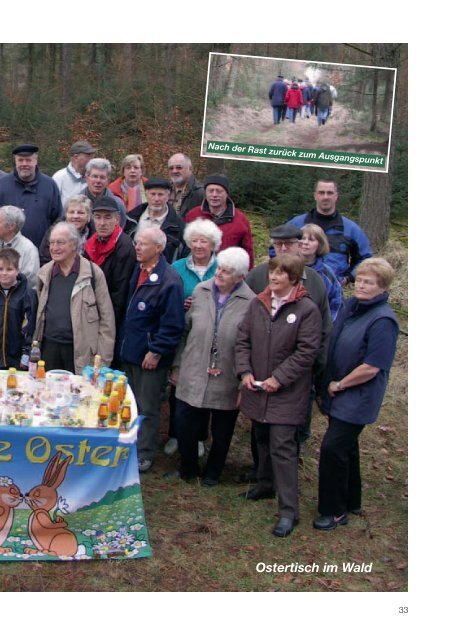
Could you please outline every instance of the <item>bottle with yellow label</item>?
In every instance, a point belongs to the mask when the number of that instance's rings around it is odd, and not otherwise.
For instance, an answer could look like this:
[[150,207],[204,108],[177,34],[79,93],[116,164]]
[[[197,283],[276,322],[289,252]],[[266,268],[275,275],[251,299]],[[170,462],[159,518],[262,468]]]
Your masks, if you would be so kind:
[[103,393],[104,395],[109,397],[110,396],[113,389],[113,379],[114,377],[112,373],[107,373],[106,376],[106,380],[104,386]]
[[120,426],[119,428],[121,432],[125,432],[129,430],[131,418],[131,406],[130,399],[126,398],[123,402],[120,418]]
[[107,421],[109,413],[108,402],[108,398],[105,396],[101,396],[98,411],[98,427],[107,427]]
[[112,391],[109,400],[108,407],[109,415],[108,422],[108,426],[117,426],[118,421],[118,417],[120,406],[119,399],[117,391]]

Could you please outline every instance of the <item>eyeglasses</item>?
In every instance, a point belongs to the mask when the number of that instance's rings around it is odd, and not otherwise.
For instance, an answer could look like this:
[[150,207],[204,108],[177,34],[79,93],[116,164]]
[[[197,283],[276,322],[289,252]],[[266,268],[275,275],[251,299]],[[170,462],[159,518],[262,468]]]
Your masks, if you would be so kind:
[[184,166],[182,165],[171,165],[167,167],[170,169],[168,170],[180,170],[184,168]]
[[69,242],[66,240],[52,240],[54,241],[50,241],[49,244],[51,246],[53,245],[62,246],[66,245]]
[[274,247],[278,248],[282,248],[283,246],[288,247],[295,245],[297,245],[299,241],[297,240],[288,240],[284,241],[273,241],[272,243]]

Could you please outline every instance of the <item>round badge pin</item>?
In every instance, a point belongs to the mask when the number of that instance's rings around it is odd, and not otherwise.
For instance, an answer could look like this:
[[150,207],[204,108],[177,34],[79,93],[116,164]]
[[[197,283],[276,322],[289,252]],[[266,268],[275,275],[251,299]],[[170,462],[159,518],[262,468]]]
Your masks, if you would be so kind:
[[140,311],[144,311],[146,307],[146,304],[142,301],[138,303],[138,308]]
[[290,324],[294,323],[296,320],[296,315],[292,313],[288,315],[286,321]]
[[154,273],[153,273],[149,276],[149,280],[152,282],[156,282],[158,279],[158,275]]

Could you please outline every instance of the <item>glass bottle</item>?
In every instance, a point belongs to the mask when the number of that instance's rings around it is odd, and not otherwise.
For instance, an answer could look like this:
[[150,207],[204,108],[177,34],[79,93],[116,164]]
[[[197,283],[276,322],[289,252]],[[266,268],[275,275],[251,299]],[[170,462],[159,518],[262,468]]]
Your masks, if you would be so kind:
[[120,407],[119,399],[117,391],[112,391],[109,399],[108,408],[109,413],[108,426],[116,426],[118,421],[118,415]]
[[94,357],[93,372],[93,376],[91,380],[91,384],[96,387],[97,381],[100,375],[101,365],[101,356],[97,353]]
[[120,418],[120,431],[128,431],[131,419],[131,412],[130,399],[125,398],[123,402]]
[[37,364],[36,374],[35,378],[40,381],[44,381],[45,379],[46,374],[45,369],[45,361],[41,360],[39,360]]
[[38,363],[41,358],[41,352],[39,346],[39,341],[32,341],[32,347],[30,351],[29,360],[29,364],[28,368],[29,374],[32,378],[36,378],[36,374]]
[[7,393],[13,393],[17,388],[17,381],[16,368],[12,367],[10,367],[8,372],[7,381]]
[[106,379],[103,392],[104,395],[109,397],[111,394],[113,387],[113,377],[114,377],[112,373],[107,373],[106,375]]
[[109,411],[108,408],[108,398],[105,396],[101,396],[98,409],[98,427],[107,427],[106,423],[108,416]]

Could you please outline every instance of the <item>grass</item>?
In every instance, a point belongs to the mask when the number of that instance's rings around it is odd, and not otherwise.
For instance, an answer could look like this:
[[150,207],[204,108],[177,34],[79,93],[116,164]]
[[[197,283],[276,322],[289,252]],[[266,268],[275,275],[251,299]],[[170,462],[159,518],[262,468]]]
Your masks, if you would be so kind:
[[[151,472],[142,476],[142,491],[153,557],[134,560],[69,563],[31,562],[0,563],[0,591],[24,592],[73,591],[114,591],[125,592],[154,591],[367,592],[401,592],[407,590],[407,334],[399,338],[397,354],[383,408],[376,424],[366,427],[361,436],[361,457],[364,509],[363,516],[350,516],[350,524],[331,532],[316,532],[310,524],[316,514],[318,454],[322,436],[326,427],[326,418],[314,412],[313,430],[299,473],[301,523],[288,539],[277,539],[270,533],[276,519],[277,505],[275,499],[249,504],[236,496],[248,487],[236,482],[237,475],[251,462],[249,446],[250,432],[249,422],[240,415],[221,484],[214,488],[204,488],[197,482],[187,483],[162,477],[164,472],[175,467],[177,460],[160,454]],[[406,310],[406,249],[395,239],[391,239],[385,256],[397,259],[397,278],[392,289],[398,308]],[[320,569],[311,573],[258,573],[256,567],[258,562],[284,564],[296,563],[311,566],[315,563]],[[265,255],[267,244],[267,230],[262,216],[254,216],[252,220],[258,256]],[[371,572],[347,573],[341,568],[344,562],[373,563]],[[324,571],[324,563],[337,566],[337,571]],[[167,419],[167,408],[163,406],[163,427]],[[406,329],[405,320],[401,317],[401,325]]]

